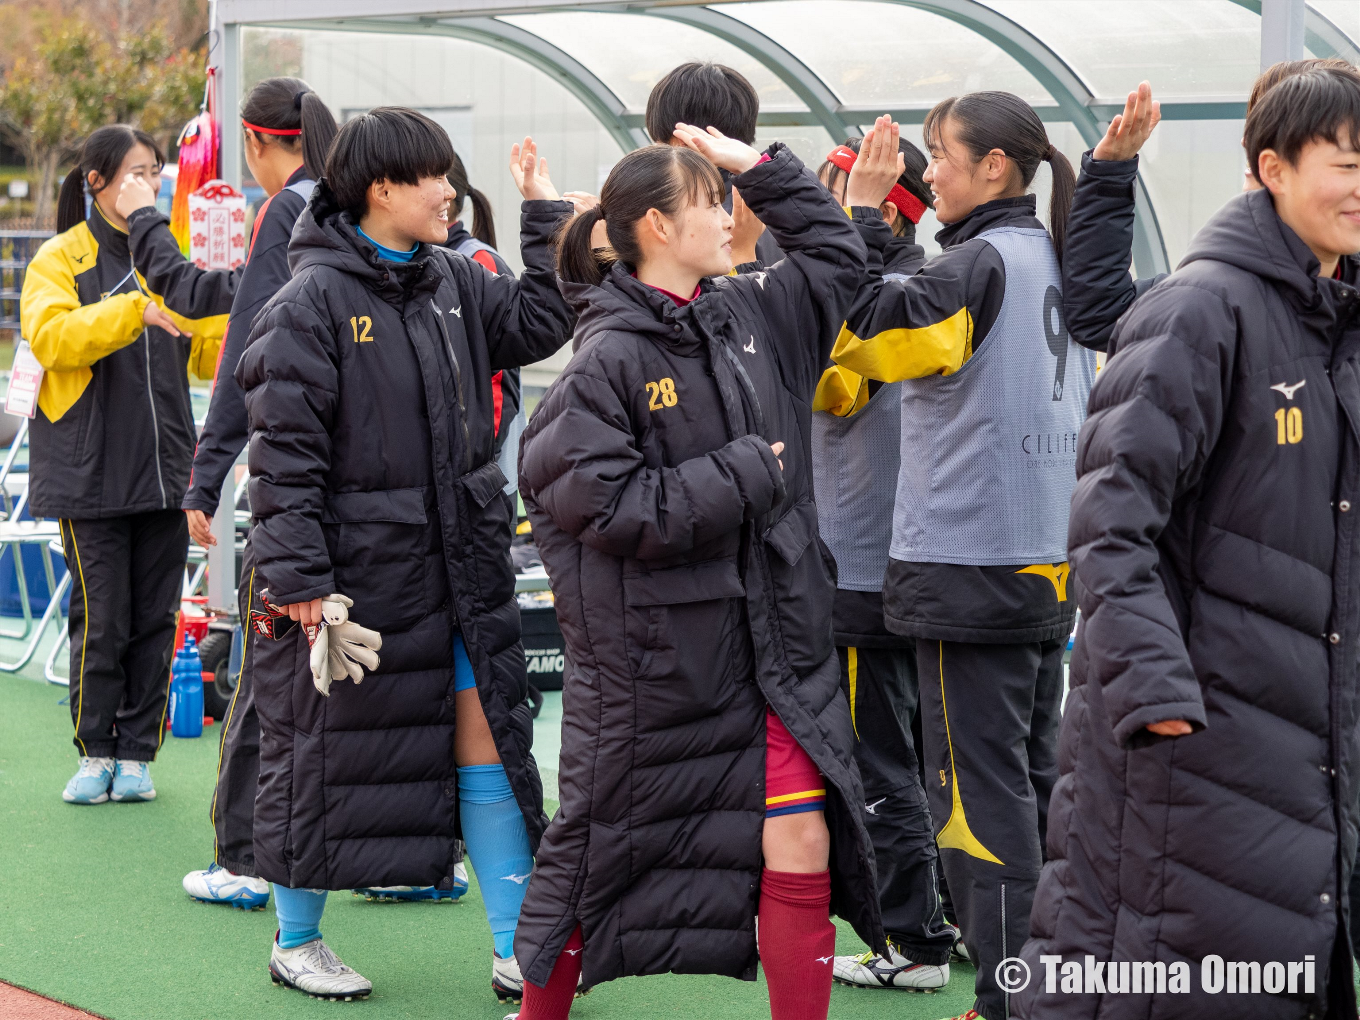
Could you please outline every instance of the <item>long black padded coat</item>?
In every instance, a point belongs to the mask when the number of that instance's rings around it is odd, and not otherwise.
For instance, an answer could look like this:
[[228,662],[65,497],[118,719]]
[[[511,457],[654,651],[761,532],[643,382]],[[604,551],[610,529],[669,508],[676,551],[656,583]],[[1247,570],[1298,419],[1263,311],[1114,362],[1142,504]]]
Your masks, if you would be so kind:
[[[553,587],[567,650],[559,810],[545,836],[519,921],[515,952],[527,981],[545,984],[564,942],[578,922],[584,933],[583,978],[588,985],[631,973],[704,972],[754,979],[757,963],[755,929],[765,803],[765,712],[767,701],[826,777],[833,908],[875,946],[883,944],[848,705],[840,691],[832,630],[835,564],[818,535],[810,458],[810,407],[815,388],[865,266],[865,246],[849,219],[791,152],[775,145],[771,160],[741,174],[735,185],[787,254],[765,272],[704,280],[699,297],[681,308],[616,265],[600,287],[564,285],[581,318],[575,356],[545,395],[521,443],[521,489]],[[785,441],[782,472],[767,443]]]
[[557,287],[548,240],[571,208],[563,202],[524,202],[521,241],[526,270],[520,280],[491,274],[454,252],[423,245],[409,265],[382,261],[322,181],[297,226],[289,250],[294,279],[261,311],[237,371],[250,420],[250,492],[254,523],[249,540],[250,590],[257,606],[263,588],[277,605],[341,593],[354,599],[351,617],[382,634],[381,667],[359,685],[337,681],[323,698],[311,684],[306,637],[296,625],[272,640],[252,630],[246,650],[261,725],[260,784],[255,808],[254,847],[260,876],[293,887],[330,888],[400,884],[448,886],[461,853],[458,833],[452,636],[461,630],[496,746],[536,848],[546,823],[540,778],[531,752],[532,728],[510,549],[511,509],[493,453],[492,373],[541,360],[566,342],[574,323]]
[[[1318,260],[1276,214],[1268,191],[1234,197],[1198,234],[1180,267],[1135,303],[1113,333],[1117,352],[1098,379],[1079,443],[1069,542],[1082,611],[1060,739],[1060,773],[1049,811],[1048,854],[1032,912],[1032,936],[1021,954],[1035,975],[1028,990],[1011,998],[1014,1015],[1027,1018],[1356,1017],[1346,925],[1346,891],[1356,848],[1356,673],[1360,607],[1360,329],[1355,260],[1342,260],[1343,280],[1317,279]],[[1088,953],[1098,962],[1188,964],[1189,994],[1045,993],[1043,954],[1083,965]],[[1315,993],[1210,996],[1201,987],[1201,961],[1212,953],[1229,962],[1301,964],[1313,957]],[[1176,739],[1154,736],[1145,725],[1172,718],[1188,720],[1196,732]]]

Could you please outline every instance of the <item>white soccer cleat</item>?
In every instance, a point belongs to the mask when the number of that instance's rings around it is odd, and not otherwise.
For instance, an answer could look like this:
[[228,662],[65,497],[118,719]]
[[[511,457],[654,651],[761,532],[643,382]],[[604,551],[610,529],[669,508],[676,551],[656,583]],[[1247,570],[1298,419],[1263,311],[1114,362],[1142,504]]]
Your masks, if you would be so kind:
[[315,998],[347,1001],[366,997],[372,992],[372,983],[343,963],[320,938],[291,949],[283,949],[274,941],[269,968],[273,983],[300,990]]
[[[524,980],[515,956],[503,958],[493,951],[492,987],[499,1001],[504,1002],[518,1003],[522,1000]],[[585,995],[590,991],[583,984],[583,979],[578,979],[576,998]]]
[[932,991],[945,987],[950,979],[948,962],[941,965],[916,964],[902,956],[893,944],[889,942],[889,954],[886,958],[870,951],[858,956],[837,956],[833,965],[833,977],[838,982],[856,987],[883,988],[895,988],[922,991]]
[[499,1001],[517,1003],[522,1000],[524,980],[515,955],[503,958],[493,951],[492,988]]
[[262,879],[238,875],[213,863],[208,869],[190,872],[183,879],[183,887],[186,893],[195,900],[207,903],[228,904],[241,910],[263,910],[269,900],[270,892],[269,883]]

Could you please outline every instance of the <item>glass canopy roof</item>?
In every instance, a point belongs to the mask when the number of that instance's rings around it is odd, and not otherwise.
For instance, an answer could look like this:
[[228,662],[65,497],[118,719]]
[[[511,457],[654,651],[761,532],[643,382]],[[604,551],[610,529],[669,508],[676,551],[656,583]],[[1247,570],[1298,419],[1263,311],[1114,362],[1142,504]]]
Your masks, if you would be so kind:
[[[983,89],[1010,91],[1030,101],[1048,101],[1049,93],[1018,63],[996,46],[965,27],[941,16],[903,5],[862,0],[770,0],[719,5],[712,9],[742,21],[781,44],[811,68],[844,103],[854,106],[932,104],[952,95]],[[898,40],[929,39],[929,45],[908,50]],[[891,56],[870,42],[877,39],[893,40]]]
[[676,65],[690,60],[711,61],[731,66],[746,76],[758,92],[763,108],[784,109],[803,108],[803,104],[771,70],[738,48],[696,27],[642,15],[605,13],[590,11],[568,11],[551,13],[503,16],[497,20],[525,29],[563,49],[589,68],[620,98],[629,111],[643,112],[650,89]]
[[[245,25],[452,37],[487,46],[531,64],[570,91],[623,150],[646,142],[642,115],[651,87],[670,69],[686,60],[711,60],[734,66],[751,81],[761,98],[760,137],[802,138],[811,151],[858,131],[878,112],[890,112],[907,123],[919,123],[926,109],[942,98],[984,88],[1011,91],[1032,102],[1074,153],[1094,143],[1130,88],[1150,79],[1167,120],[1185,123],[1185,130],[1165,130],[1148,146],[1146,171],[1156,190],[1179,202],[1184,175],[1214,161],[1212,202],[1221,181],[1240,178],[1240,125],[1247,95],[1261,65],[1261,0],[742,0],[704,4],[654,0],[335,0],[305,4],[260,0],[217,0],[230,60],[239,60],[239,27]],[[1311,56],[1338,56],[1360,64],[1360,0],[1308,0],[1305,43]],[[1141,272],[1168,266],[1167,245],[1145,180],[1141,185],[1135,256]],[[240,165],[235,139],[224,138],[224,156]],[[224,64],[229,86],[240,82]],[[1192,211],[1189,226],[1203,218]]]

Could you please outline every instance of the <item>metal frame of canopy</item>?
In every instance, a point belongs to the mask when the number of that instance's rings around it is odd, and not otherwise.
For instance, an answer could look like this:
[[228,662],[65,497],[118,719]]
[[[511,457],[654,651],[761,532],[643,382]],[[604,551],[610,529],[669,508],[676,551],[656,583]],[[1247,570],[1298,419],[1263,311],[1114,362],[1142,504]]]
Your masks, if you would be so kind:
[[[237,118],[240,87],[240,29],[246,25],[332,31],[434,35],[480,43],[523,60],[558,81],[597,118],[622,149],[628,150],[648,143],[641,117],[586,65],[550,40],[497,18],[502,15],[580,10],[644,15],[676,22],[707,33],[744,52],[769,70],[807,107],[802,111],[763,111],[759,122],[765,126],[820,126],[835,140],[860,134],[860,126],[885,111],[906,123],[922,123],[928,104],[885,109],[845,105],[814,70],[774,39],[721,10],[722,5],[656,0],[596,0],[587,3],[540,0],[216,0],[216,22],[222,30],[212,41],[211,56],[221,84],[220,114],[226,125]],[[1098,97],[1065,58],[1039,36],[979,0],[877,0],[926,11],[971,30],[1015,60],[1048,92],[1052,102],[1035,105],[1045,120],[1072,123],[1086,144],[1093,146],[1121,105]],[[1230,0],[1262,18],[1261,66],[1311,53],[1360,62],[1360,44],[1303,0]],[[1170,269],[1162,232],[1146,184],[1139,177],[1133,260],[1140,276]],[[1246,96],[1162,100],[1163,118],[1171,120],[1235,120],[1245,117]],[[237,131],[222,131],[222,176],[238,184],[241,176],[241,142]],[[216,604],[230,604],[230,564],[210,573],[226,583],[209,587]],[[213,554],[224,558],[232,548],[226,523]],[[225,523],[234,520],[231,512],[217,514]]]

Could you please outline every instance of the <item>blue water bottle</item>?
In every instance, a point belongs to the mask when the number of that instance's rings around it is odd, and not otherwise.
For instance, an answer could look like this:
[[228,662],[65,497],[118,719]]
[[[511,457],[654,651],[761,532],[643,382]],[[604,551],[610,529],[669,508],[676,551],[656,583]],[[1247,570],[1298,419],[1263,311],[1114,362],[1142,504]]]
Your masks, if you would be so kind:
[[188,738],[201,736],[203,729],[203,694],[201,661],[193,638],[186,635],[184,647],[176,652],[172,668],[169,711],[171,722],[171,732],[175,737]]

